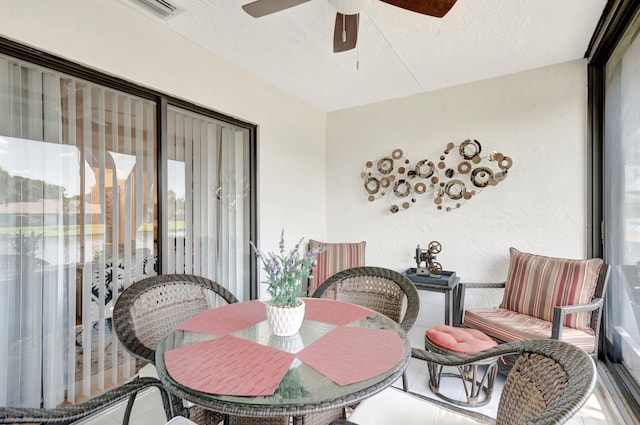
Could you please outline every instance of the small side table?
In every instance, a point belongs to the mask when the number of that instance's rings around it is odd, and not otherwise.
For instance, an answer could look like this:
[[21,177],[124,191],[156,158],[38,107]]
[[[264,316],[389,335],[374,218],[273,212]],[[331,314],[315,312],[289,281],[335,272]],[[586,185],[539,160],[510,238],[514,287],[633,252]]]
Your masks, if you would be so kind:
[[445,325],[458,325],[455,322],[455,313],[458,309],[454,304],[454,300],[458,299],[456,290],[460,281],[459,277],[455,276],[455,272],[451,272],[443,271],[443,275],[449,273],[450,278],[442,279],[438,279],[416,275],[416,268],[410,268],[404,273],[415,285],[418,290],[424,290],[434,292],[444,293],[445,297],[445,304],[444,321]]
[[[443,373],[443,366],[432,362],[428,362],[429,376],[429,387],[434,394],[446,401],[461,406],[478,407],[486,405],[491,399],[498,366],[497,364],[498,358],[494,357],[489,359],[458,367],[459,374],[451,373]],[[480,331],[471,329],[453,327],[445,325],[440,325],[429,329],[425,334],[425,349],[436,353],[445,354],[452,352],[471,354],[496,346],[496,342]],[[454,399],[440,393],[440,382],[443,377],[460,378],[463,384],[467,401]],[[478,366],[484,366],[484,372],[480,375]],[[485,396],[481,399],[483,392]]]

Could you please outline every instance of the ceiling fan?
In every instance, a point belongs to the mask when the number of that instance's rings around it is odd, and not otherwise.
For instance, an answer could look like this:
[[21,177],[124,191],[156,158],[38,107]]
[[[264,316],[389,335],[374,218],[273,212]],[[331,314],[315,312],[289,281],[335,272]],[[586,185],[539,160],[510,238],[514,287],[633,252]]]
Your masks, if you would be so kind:
[[[355,48],[358,34],[359,12],[363,11],[371,4],[372,0],[327,0],[337,11],[334,32],[333,49],[335,53],[349,50]],[[439,18],[444,17],[458,0],[378,0],[383,2],[409,11]],[[253,17],[257,18],[278,12],[307,2],[311,0],[256,0],[242,6],[243,10]]]

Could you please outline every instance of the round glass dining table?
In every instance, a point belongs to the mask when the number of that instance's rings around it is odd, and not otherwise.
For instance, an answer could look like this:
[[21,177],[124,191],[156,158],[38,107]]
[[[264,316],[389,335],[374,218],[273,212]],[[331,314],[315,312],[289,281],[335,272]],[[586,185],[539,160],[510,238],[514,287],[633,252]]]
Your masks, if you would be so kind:
[[257,417],[292,416],[295,423],[300,423],[304,415],[347,406],[380,392],[401,377],[410,360],[411,348],[406,333],[396,322],[377,312],[352,304],[326,299],[305,298],[305,318],[298,334],[288,337],[274,336],[266,319],[266,306],[261,300],[234,304],[208,310],[186,321],[176,330],[165,337],[156,350],[156,365],[160,379],[170,392],[183,399],[224,414]]

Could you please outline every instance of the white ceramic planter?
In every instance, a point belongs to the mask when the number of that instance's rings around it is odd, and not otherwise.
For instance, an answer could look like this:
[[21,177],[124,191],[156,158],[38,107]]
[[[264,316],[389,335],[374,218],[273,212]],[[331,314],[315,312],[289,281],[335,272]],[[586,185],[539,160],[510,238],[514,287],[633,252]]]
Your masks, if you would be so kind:
[[273,334],[277,336],[291,336],[297,333],[301,326],[304,318],[305,310],[305,305],[303,300],[299,299],[299,305],[295,307],[280,307],[267,304],[267,319],[271,327]]

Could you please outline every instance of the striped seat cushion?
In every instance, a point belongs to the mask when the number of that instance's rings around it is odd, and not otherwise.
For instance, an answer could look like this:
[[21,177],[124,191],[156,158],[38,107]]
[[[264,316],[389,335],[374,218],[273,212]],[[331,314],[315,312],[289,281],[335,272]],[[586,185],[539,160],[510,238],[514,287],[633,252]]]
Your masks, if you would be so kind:
[[[583,304],[591,301],[597,284],[599,271],[603,263],[602,259],[596,258],[585,260],[576,260],[541,256],[522,252],[514,248],[510,248],[510,264],[503,297],[500,307],[547,321],[552,321],[554,307],[559,306]],[[589,327],[590,312],[566,315],[564,326],[587,331]]]
[[316,288],[322,284],[327,278],[338,272],[351,268],[365,266],[365,253],[366,241],[355,243],[328,243],[309,239],[309,249],[321,249],[322,251],[317,258],[317,266],[312,270],[308,285],[307,294],[312,295]]
[[[531,316],[500,308],[478,308],[465,310],[463,325],[479,330],[492,337],[505,342],[534,339],[550,339],[552,325],[550,321],[539,319]],[[593,331],[589,328],[582,330],[567,327],[563,327],[562,340],[577,346],[588,352],[594,352],[595,338]]]

